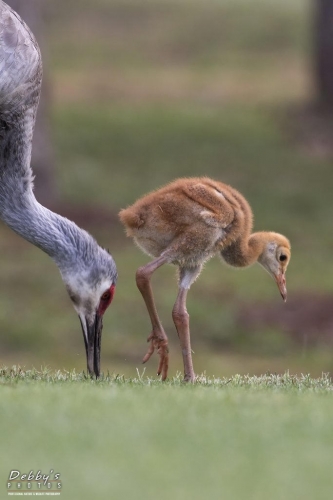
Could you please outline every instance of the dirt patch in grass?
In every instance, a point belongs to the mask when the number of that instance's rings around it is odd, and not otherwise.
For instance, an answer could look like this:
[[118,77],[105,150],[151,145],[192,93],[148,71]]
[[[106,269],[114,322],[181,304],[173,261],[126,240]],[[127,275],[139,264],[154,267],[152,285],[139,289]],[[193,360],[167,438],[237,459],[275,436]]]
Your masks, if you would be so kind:
[[333,111],[322,106],[314,104],[298,107],[294,106],[287,114],[287,119],[284,124],[287,128],[285,129],[302,152],[309,156],[322,160],[333,159]]
[[267,304],[245,305],[240,308],[238,315],[238,322],[240,326],[249,330],[254,330],[266,328],[279,329],[283,331],[293,339],[296,344],[311,346],[319,346],[320,344],[333,345],[333,294],[320,295],[311,293],[299,293],[293,297],[285,304]]

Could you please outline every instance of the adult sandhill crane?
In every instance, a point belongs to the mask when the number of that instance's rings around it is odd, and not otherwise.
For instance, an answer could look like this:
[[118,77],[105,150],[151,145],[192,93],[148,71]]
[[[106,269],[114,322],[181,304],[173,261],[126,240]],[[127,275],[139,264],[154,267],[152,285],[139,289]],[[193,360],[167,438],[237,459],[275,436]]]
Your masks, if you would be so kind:
[[226,184],[205,177],[179,179],[145,196],[126,209],[122,210],[119,215],[127,233],[145,253],[156,258],[145,266],[138,269],[136,275],[136,282],[145,302],[152,323],[152,332],[148,338],[150,346],[142,362],[147,362],[156,348],[160,358],[158,372],[164,381],[168,371],[168,340],[157,313],[152,292],[150,281],[153,272],[165,263],[177,264],[179,271],[179,290],[172,314],[179,338],[183,356],[185,381],[194,381],[195,377],[192,361],[190,340],[189,317],[186,308],[186,299],[189,288],[198,276],[204,263],[218,253],[226,263],[236,267],[244,267],[258,261],[275,279],[283,299],[287,297],[285,273],[290,257],[290,242],[283,236],[273,232],[259,232],[251,234],[253,218],[250,206],[240,193]]
[[0,0],[0,216],[7,225],[24,238],[44,251],[55,261],[81,322],[87,358],[87,368],[90,375],[100,376],[100,357],[102,326],[102,318],[113,297],[117,278],[116,266],[112,258],[106,250],[102,249],[88,233],[78,227],[71,221],[47,209],[38,203],[33,193],[33,178],[30,162],[33,131],[40,93],[42,73],[42,66],[39,48],[29,28],[9,6]]

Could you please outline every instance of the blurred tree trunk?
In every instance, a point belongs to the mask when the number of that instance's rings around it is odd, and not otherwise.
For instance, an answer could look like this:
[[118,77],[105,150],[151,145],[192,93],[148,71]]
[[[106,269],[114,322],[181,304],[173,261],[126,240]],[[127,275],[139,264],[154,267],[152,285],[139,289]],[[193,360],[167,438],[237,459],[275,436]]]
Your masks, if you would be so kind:
[[333,0],[315,0],[315,74],[317,89],[317,94],[319,103],[326,110],[333,112]]
[[51,137],[50,122],[50,85],[47,73],[47,53],[46,46],[43,34],[44,26],[43,14],[45,14],[45,1],[41,0],[5,0],[22,18],[27,24],[36,38],[41,49],[43,62],[43,80],[41,98],[38,110],[33,142],[32,155],[32,168],[36,176],[35,183],[35,191],[38,201],[50,207],[56,203],[56,190],[54,182],[54,156]]

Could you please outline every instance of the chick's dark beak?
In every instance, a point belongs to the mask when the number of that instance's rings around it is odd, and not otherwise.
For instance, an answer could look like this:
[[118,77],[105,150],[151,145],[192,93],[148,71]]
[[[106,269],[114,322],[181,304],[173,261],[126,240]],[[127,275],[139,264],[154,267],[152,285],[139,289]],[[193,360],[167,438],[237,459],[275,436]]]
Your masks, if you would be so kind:
[[285,275],[283,271],[278,272],[280,273],[274,275],[275,279],[279,289],[282,299],[283,299],[285,303],[287,299],[287,295],[286,280]]
[[96,376],[97,379],[100,375],[100,362],[101,344],[101,340],[103,325],[102,315],[96,313],[94,321],[90,322],[86,317],[85,320],[85,326],[82,321],[80,317],[82,327],[84,340],[85,344],[87,363],[87,370],[91,377]]

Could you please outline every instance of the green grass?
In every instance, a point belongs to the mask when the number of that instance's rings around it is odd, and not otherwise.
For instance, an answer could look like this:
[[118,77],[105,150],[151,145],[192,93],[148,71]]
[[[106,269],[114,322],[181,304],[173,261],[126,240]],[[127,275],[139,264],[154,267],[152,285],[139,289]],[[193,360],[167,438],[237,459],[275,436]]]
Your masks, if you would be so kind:
[[25,371],[15,368],[0,370],[1,398],[0,422],[2,449],[7,451],[0,458],[3,493],[7,474],[12,469],[26,471],[42,469],[45,473],[52,469],[61,473],[63,492],[61,498],[69,500],[99,498],[154,499],[188,499],[261,500],[303,499],[330,500],[333,484],[330,468],[333,456],[332,382],[327,376],[312,380],[309,376],[269,375],[258,377],[238,376],[222,379],[214,379],[201,376],[195,385],[183,385],[179,376],[165,383],[139,376],[131,379],[109,376],[95,382],[75,372]]

